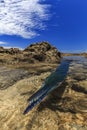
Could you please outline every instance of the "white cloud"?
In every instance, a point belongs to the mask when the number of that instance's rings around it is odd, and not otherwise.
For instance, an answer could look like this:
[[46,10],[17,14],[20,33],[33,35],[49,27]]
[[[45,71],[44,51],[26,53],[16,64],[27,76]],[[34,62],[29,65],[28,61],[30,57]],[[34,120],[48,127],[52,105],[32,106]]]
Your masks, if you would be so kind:
[[1,41],[0,40],[0,45],[7,45],[9,43]]
[[12,48],[20,48],[18,49],[22,50],[24,49],[18,46],[9,46],[9,43],[8,42],[0,41],[0,46],[2,46],[7,49]]
[[48,19],[48,13],[47,15],[49,5],[39,3],[43,1],[44,0],[0,0],[0,35],[6,34],[9,35],[17,35],[21,36],[25,38],[32,38],[30,37],[38,35],[36,31],[34,31],[38,29],[42,29],[44,28],[43,21]]

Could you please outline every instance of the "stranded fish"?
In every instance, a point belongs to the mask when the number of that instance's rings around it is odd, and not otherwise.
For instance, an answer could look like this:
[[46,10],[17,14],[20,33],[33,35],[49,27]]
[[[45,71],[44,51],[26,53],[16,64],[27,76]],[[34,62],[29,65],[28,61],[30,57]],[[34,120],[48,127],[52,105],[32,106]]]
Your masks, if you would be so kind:
[[29,103],[28,107],[26,108],[23,114],[27,114],[30,110],[38,104],[51,92],[59,86],[61,85],[65,78],[66,78],[70,63],[71,63],[71,60],[62,60],[60,66],[53,72],[45,79],[44,83],[40,89],[36,92],[28,99]]

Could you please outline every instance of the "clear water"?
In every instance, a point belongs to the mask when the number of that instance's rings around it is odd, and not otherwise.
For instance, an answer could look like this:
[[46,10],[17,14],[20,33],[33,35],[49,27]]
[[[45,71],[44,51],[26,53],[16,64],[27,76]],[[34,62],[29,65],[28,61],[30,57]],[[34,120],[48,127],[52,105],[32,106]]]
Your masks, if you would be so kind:
[[82,56],[67,56],[69,57],[64,57],[65,60],[72,60],[71,64],[70,64],[68,73],[67,77],[70,79],[70,83],[69,84],[69,80],[67,80],[69,85],[70,88],[71,86],[70,95],[71,96],[73,101],[74,101],[72,104],[72,108],[73,106],[74,110],[76,109],[77,112],[86,112],[87,114],[87,58],[86,58]]
[[[69,76],[73,81],[74,82],[79,82],[83,80],[86,85],[85,81],[86,83],[87,79],[87,59],[85,57],[77,56],[69,56],[67,57],[63,57],[63,60],[62,58],[61,63],[55,71],[56,72],[51,73],[46,79],[43,86],[34,94],[30,97],[29,101],[30,103],[28,107],[26,109],[24,113],[25,114],[29,111],[35,106],[42,101],[43,98],[45,97],[51,92],[59,86],[60,86],[60,84],[64,81],[67,76]],[[86,92],[87,86],[86,86],[81,89],[83,90],[84,88],[84,92]],[[87,102],[86,100],[85,102]]]
[[[87,80],[87,58],[86,58],[82,56],[67,56],[69,57],[64,57],[65,60],[72,60],[72,61],[69,67],[69,73],[73,78],[73,76],[77,76],[84,77],[85,80]],[[79,78],[79,80],[80,80],[80,79]]]

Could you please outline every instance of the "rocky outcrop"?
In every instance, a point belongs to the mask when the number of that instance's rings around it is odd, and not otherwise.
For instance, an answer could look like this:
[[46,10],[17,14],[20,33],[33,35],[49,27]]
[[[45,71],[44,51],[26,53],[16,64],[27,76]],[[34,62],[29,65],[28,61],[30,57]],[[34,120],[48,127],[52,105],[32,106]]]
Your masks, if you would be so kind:
[[60,62],[61,54],[56,48],[52,46],[47,42],[43,41],[44,42],[40,42],[35,44],[31,44],[29,47],[25,48],[23,52],[26,57],[27,55],[32,57],[30,58],[32,58],[37,61],[42,62],[55,63],[55,62],[58,63]]
[[6,53],[13,54],[20,54],[21,52],[22,51],[17,48],[9,48],[11,49],[6,49]]
[[42,41],[44,42],[40,42],[33,44],[32,43],[29,47],[25,48],[24,52],[25,51],[30,51],[32,52],[37,51],[35,52],[40,51],[42,52],[43,51],[45,51],[45,52],[50,50],[52,47],[48,42]]
[[1,52],[0,59],[0,63],[13,64],[18,63],[16,64],[20,63],[22,64],[25,63],[41,63],[39,62],[43,63],[41,62],[46,63],[59,63],[61,58],[61,53],[57,50],[58,49],[54,47],[47,42],[46,42],[42,41],[44,42],[40,42],[33,44],[32,44],[23,50],[19,50],[18,48],[11,48],[7,49],[2,47],[0,47],[0,54]]
[[7,49],[2,47],[0,47],[0,53],[4,53],[11,54],[15,54],[22,53],[20,52],[22,51],[17,48],[11,48]]
[[6,50],[2,47],[0,47],[0,53],[4,53],[5,51]]

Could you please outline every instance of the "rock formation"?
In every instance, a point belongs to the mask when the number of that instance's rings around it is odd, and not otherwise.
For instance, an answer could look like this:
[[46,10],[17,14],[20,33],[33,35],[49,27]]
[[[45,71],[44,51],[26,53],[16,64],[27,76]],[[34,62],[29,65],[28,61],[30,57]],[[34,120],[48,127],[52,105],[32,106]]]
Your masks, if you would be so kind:
[[[4,49],[3,47],[0,47],[0,55],[1,53],[0,57],[0,61],[3,63],[6,62],[8,64],[10,60],[10,64],[12,62],[13,65],[15,62],[20,63],[18,62],[35,63],[41,62],[48,63],[59,63],[61,58],[61,53],[54,47],[47,42],[40,42],[38,43],[32,44],[23,50],[20,50],[17,48]],[[9,61],[8,59],[9,57]],[[4,57],[6,58],[3,58]]]
[[31,44],[29,47],[25,48],[23,52],[25,56],[29,55],[27,56],[31,55],[31,59],[32,58],[36,61],[43,62],[54,63],[56,63],[54,62],[59,63],[61,56],[60,52],[54,47],[52,46],[47,42],[43,41],[44,42],[40,42],[35,44]]
[[11,48],[7,49],[2,47],[0,47],[0,53],[4,53],[11,54],[15,54],[22,53],[20,52],[22,51],[17,48]]

